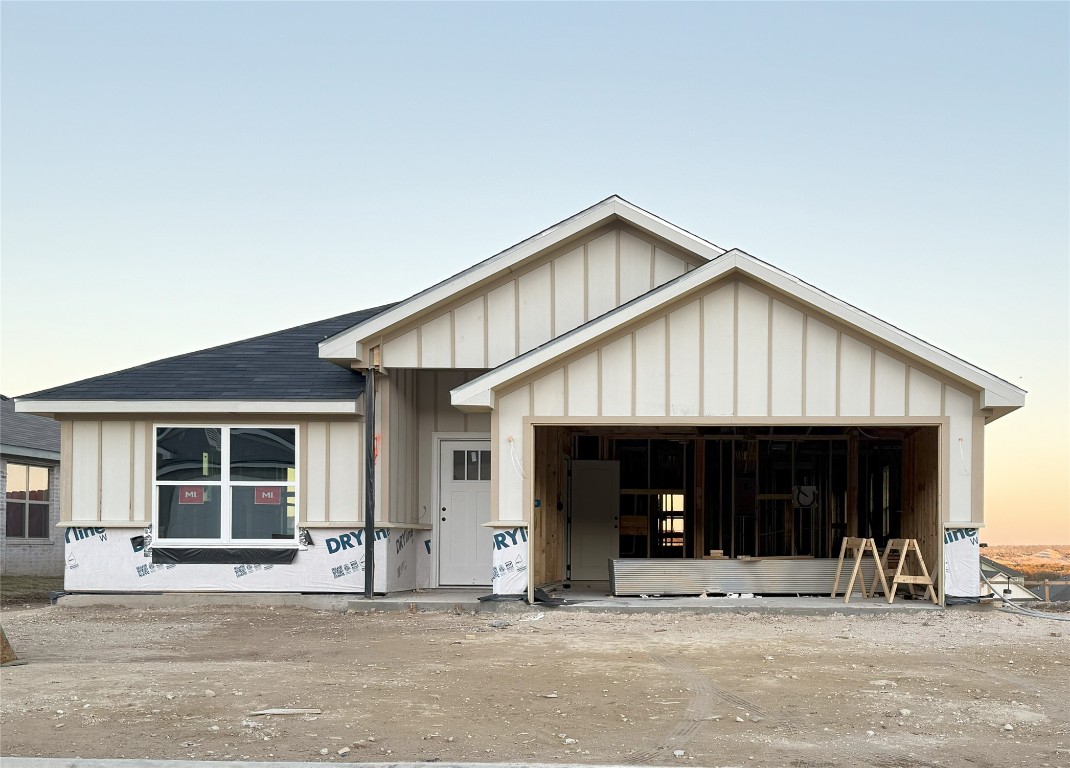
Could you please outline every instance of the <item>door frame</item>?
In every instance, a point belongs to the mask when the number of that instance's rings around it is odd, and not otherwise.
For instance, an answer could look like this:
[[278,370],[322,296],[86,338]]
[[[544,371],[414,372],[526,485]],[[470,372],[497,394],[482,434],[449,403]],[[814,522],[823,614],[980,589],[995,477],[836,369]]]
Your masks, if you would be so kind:
[[439,553],[441,512],[441,451],[443,442],[464,441],[475,441],[491,443],[492,459],[493,461],[493,445],[490,432],[432,432],[432,462],[431,466],[432,532],[430,587],[437,589],[440,585],[439,572],[440,558]]

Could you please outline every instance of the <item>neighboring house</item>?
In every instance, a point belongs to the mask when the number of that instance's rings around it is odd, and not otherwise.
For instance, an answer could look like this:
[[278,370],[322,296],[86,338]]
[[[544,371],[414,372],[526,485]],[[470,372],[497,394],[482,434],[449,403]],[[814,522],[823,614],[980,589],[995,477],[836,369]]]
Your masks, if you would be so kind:
[[[1024,585],[1027,578],[1025,574],[982,555],[980,559],[980,570],[998,597],[1016,601],[1035,601],[1041,599],[1036,594]],[[990,590],[988,584],[981,583],[981,594],[987,594]]]
[[61,532],[57,528],[60,518],[59,488],[60,425],[52,419],[27,413],[16,413],[14,401],[0,394],[0,495],[3,505],[0,524],[0,575],[60,576],[64,568],[64,550]]
[[62,423],[68,538],[67,590],[168,590],[361,591],[364,586],[366,458],[373,457],[374,580],[378,592],[468,584],[516,594],[555,584],[606,585],[623,563],[655,575],[670,565],[697,591],[718,592],[746,582],[756,592],[827,593],[842,536],[916,537],[942,592],[945,545],[956,551],[954,568],[977,584],[977,528],[983,524],[984,425],[1024,405],[1024,391],[739,250],[725,250],[614,196],[396,305],[368,310],[20,397],[19,410],[55,415]]

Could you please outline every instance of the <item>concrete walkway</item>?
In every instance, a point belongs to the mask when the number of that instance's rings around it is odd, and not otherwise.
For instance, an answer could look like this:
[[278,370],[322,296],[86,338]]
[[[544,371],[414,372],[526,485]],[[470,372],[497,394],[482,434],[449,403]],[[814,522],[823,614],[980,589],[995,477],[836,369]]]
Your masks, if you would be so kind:
[[733,612],[820,616],[837,613],[845,615],[863,615],[944,610],[928,601],[897,599],[891,604],[881,597],[863,598],[856,594],[846,605],[842,598],[816,597],[763,597],[741,598],[719,597],[614,597],[592,592],[566,592],[566,605],[538,603],[530,605],[523,601],[480,601],[479,597],[488,595],[488,589],[444,589],[395,593],[370,600],[354,595],[310,595],[294,593],[168,593],[142,594],[69,594],[60,598],[57,605],[63,608],[103,605],[137,608],[186,607],[209,605],[294,606],[321,610],[363,612],[424,612],[447,611],[457,613],[477,612],[514,614],[552,611],[647,614],[668,612],[694,614]]

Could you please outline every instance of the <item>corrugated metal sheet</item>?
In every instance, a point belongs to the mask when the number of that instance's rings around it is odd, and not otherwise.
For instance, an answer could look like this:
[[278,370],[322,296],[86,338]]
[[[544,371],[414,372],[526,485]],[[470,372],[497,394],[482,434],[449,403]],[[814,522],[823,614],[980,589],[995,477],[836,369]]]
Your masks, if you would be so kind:
[[[643,559],[618,559],[609,561],[611,593],[618,596],[641,595],[696,595],[702,593],[806,594],[815,595],[831,595],[838,559],[755,559],[697,560]],[[853,561],[845,561],[839,588],[841,592],[846,589]],[[863,562],[863,571],[867,585],[872,584],[874,566],[872,562]]]

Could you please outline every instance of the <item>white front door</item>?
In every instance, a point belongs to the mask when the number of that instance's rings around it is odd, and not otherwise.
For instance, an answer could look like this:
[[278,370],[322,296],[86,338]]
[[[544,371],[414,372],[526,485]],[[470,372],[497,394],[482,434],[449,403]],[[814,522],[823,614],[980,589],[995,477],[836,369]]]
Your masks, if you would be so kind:
[[570,573],[572,581],[607,581],[609,577],[608,559],[619,557],[619,461],[574,460],[571,465],[572,474],[571,489]]
[[445,440],[440,443],[438,535],[439,586],[490,585],[492,569],[492,532],[482,524],[490,522],[490,499],[491,457],[490,442],[485,440]]

